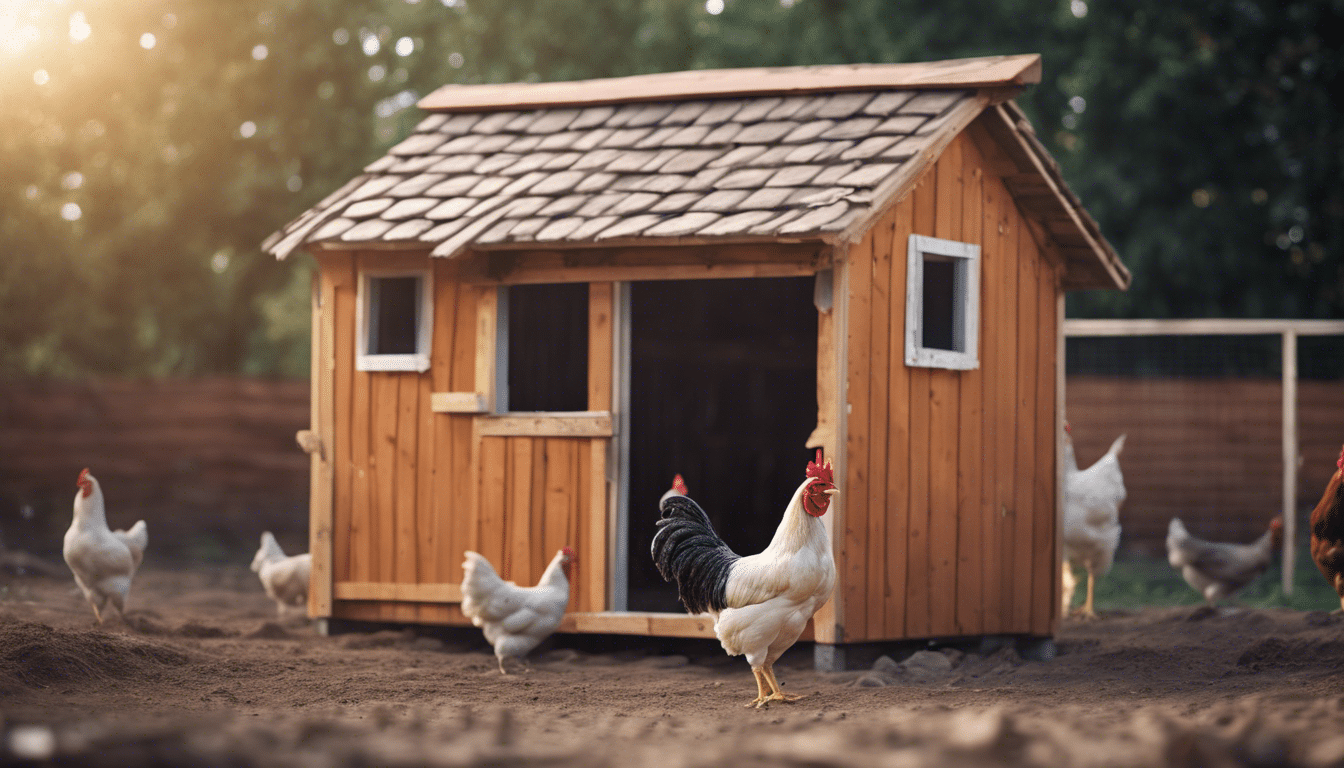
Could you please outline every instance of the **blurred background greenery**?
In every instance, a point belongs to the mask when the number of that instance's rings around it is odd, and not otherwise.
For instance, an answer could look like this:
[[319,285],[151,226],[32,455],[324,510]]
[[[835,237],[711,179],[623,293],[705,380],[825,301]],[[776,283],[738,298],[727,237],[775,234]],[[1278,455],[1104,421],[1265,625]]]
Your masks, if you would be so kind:
[[1344,306],[1344,143],[1339,104],[1344,2],[1245,0],[1188,4],[1157,0],[1002,0],[997,3],[842,0],[590,0],[581,4],[517,0],[253,0],[205,3],[180,0],[0,0],[0,377],[188,376],[214,374],[304,378],[308,370],[308,258],[279,263],[259,253],[260,240],[352,176],[420,121],[416,100],[441,84],[570,79],[713,67],[910,61],[1031,51],[1044,55],[1044,80],[1020,98],[1069,181],[1136,276],[1131,291],[1071,296],[1070,316],[1339,317]]
[[[1165,559],[1132,555],[1118,557],[1110,572],[1098,581],[1095,590],[1095,604],[1098,611],[1138,609],[1147,606],[1200,606],[1205,604],[1204,598],[1184,581],[1179,571],[1173,569]],[[1282,561],[1277,557],[1271,567],[1232,599],[1219,605],[1261,608],[1280,607],[1306,611],[1339,611],[1340,598],[1316,568],[1305,544],[1297,550],[1292,596],[1285,594],[1282,582]],[[1086,574],[1077,567],[1074,574],[1080,578],[1073,605],[1081,606],[1085,594]]]

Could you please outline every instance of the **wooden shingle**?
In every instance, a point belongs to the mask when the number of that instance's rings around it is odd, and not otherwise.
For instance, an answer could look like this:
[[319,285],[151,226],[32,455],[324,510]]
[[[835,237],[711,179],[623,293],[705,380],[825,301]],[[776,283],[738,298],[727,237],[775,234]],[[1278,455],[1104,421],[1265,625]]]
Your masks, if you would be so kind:
[[[926,65],[854,65],[651,75],[601,81],[444,87],[421,102],[435,110],[358,177],[266,240],[266,248],[280,258],[310,242],[419,241],[441,256],[453,256],[474,244],[706,237],[854,238],[853,223],[871,219],[900,192],[890,185],[911,182],[981,111],[992,110],[1011,90],[1039,77],[1038,57],[992,57]],[[1092,248],[1099,261],[1095,273],[1118,274],[1118,258],[1106,255],[1093,223],[1064,192],[1058,168],[1034,139],[1005,119],[997,135],[1015,143],[1021,176],[1030,176],[1061,231],[1052,233],[1063,247]]]

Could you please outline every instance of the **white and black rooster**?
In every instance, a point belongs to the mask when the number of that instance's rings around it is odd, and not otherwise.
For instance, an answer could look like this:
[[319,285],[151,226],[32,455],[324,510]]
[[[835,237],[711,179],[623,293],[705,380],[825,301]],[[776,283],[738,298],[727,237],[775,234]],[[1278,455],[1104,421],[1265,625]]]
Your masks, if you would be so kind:
[[728,655],[745,655],[758,684],[758,696],[745,706],[759,708],[775,701],[793,702],[802,696],[783,693],[772,666],[799,637],[809,619],[830,597],[837,575],[831,547],[822,519],[837,491],[830,462],[823,464],[820,450],[816,461],[808,463],[805,481],[797,488],[768,547],[759,554],[743,557],[733,552],[713,529],[705,511],[686,495],[666,495],[660,503],[661,518],[650,548],[653,559],[664,580],[676,582],[680,600],[690,613],[708,613],[714,618],[716,635]]

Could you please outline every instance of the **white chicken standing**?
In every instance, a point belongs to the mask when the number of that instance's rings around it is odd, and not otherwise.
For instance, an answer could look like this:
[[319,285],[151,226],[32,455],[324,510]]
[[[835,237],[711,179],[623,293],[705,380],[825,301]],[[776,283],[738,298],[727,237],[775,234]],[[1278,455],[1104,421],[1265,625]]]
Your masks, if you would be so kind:
[[147,526],[144,520],[139,521],[128,531],[110,530],[107,522],[103,495],[98,482],[86,467],[80,474],[76,484],[80,489],[74,500],[72,524],[65,534],[63,546],[64,558],[100,625],[104,621],[103,610],[110,601],[124,620],[126,599],[135,573],[141,563],[148,541]]
[[277,615],[283,617],[290,607],[302,609],[307,599],[311,568],[311,556],[307,553],[287,557],[271,532],[266,531],[261,536],[260,546],[249,568],[258,575],[267,595],[277,603]]
[[503,580],[484,556],[472,551],[465,552],[464,575],[461,587],[463,597],[461,609],[474,625],[482,629],[486,639],[494,648],[501,673],[507,674],[504,663],[505,658],[522,658],[554,632],[560,625],[569,601],[569,569],[575,558],[570,547],[563,547],[552,560],[535,587],[519,587],[514,582]]
[[1118,458],[1127,437],[1120,435],[1101,458],[1086,469],[1079,470],[1074,451],[1070,427],[1065,423],[1064,456],[1065,464],[1063,521],[1062,604],[1064,613],[1068,614],[1077,583],[1073,573],[1073,564],[1081,565],[1088,574],[1086,598],[1078,613],[1084,618],[1096,618],[1094,603],[1095,581],[1110,570],[1120,538],[1119,509],[1127,495]]

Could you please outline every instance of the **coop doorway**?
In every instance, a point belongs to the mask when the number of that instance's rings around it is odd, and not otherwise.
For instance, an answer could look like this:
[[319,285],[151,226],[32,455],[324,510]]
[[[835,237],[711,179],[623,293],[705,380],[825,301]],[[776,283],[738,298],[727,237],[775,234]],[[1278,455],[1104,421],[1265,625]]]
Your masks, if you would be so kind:
[[680,473],[689,487],[689,495],[704,507],[719,535],[739,554],[753,554],[766,548],[812,454],[804,445],[817,423],[817,312],[814,302],[815,277],[636,282],[629,284],[628,359],[628,434],[625,535],[621,537],[626,578],[625,607],[633,611],[682,612],[674,585],[663,582],[648,552],[659,514],[658,500]]

